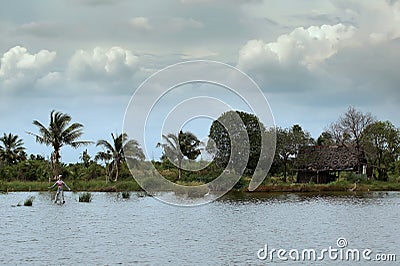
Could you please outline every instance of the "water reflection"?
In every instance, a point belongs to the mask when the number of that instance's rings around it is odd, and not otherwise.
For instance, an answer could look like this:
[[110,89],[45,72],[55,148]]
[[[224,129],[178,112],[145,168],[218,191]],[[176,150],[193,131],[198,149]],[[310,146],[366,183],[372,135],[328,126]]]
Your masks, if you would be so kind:
[[317,192],[288,193],[272,192],[253,192],[249,193],[235,192],[228,193],[218,200],[220,202],[224,202],[233,204],[244,203],[262,203],[266,204],[279,203],[290,203],[313,202],[322,202],[334,204],[346,203],[349,204],[389,204],[396,203],[398,198],[400,197],[400,192]]

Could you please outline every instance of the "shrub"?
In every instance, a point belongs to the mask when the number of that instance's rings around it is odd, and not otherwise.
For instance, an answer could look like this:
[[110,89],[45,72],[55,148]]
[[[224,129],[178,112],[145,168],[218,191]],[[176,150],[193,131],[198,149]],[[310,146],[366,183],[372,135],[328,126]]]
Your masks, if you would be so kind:
[[91,202],[92,198],[92,194],[89,192],[83,192],[85,193],[81,193],[79,196],[79,202],[87,202],[87,203]]
[[24,201],[24,206],[32,206],[33,204],[34,196],[31,196]]
[[125,199],[129,199],[130,197],[130,192],[126,191],[123,191],[121,194],[122,198]]
[[353,182],[360,181],[361,177],[361,175],[359,175],[353,172],[350,172],[346,173],[345,179],[350,182]]
[[117,191],[137,191],[141,190],[141,188],[138,183],[134,180],[125,180],[127,181],[117,182],[115,185]]
[[245,188],[247,185],[248,187],[248,181],[247,183],[244,179],[244,177],[241,177],[235,185],[234,185],[233,189],[239,190]]

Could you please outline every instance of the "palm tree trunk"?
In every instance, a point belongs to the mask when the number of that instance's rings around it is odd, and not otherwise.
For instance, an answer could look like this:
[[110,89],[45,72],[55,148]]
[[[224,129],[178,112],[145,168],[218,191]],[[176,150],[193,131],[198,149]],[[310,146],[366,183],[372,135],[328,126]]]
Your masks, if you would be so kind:
[[54,148],[54,151],[52,155],[53,169],[53,175],[56,176],[60,174],[61,174],[62,170],[61,172],[60,160],[59,162],[60,157],[59,148]]
[[111,163],[106,163],[106,183],[110,182],[110,179],[113,172],[114,168],[113,168]]
[[119,174],[119,169],[120,167],[118,163],[116,165],[116,172],[114,182],[117,182]]
[[178,179],[181,179],[182,171],[182,166],[181,168],[182,164],[182,160],[181,158],[178,162]]
[[105,166],[106,172],[106,185],[109,181],[110,174],[109,171],[109,165],[107,162]]

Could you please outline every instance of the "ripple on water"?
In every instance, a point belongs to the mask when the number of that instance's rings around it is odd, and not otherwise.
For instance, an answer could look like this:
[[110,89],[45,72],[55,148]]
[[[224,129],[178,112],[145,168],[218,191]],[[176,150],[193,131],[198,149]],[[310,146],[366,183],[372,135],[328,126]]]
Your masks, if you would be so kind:
[[[118,198],[116,193],[93,193],[93,201],[89,203],[77,203],[77,194],[66,193],[66,204],[62,206],[54,205],[51,201],[51,193],[16,193],[0,194],[0,239],[2,247],[0,251],[0,264],[30,264],[34,265],[53,264],[160,264],[185,265],[197,263],[204,264],[222,264],[255,265],[260,264],[255,253],[267,243],[273,248],[291,248],[324,247],[334,245],[338,237],[342,236],[347,239],[351,247],[366,247],[399,252],[400,243],[397,226],[400,215],[400,194],[396,192],[374,193],[359,194],[274,194],[270,193],[230,194],[215,202],[200,207],[182,208],[164,204],[150,197],[136,197],[133,192],[131,199],[123,201]],[[34,194],[35,199],[32,207],[10,207]],[[61,257],[55,261],[55,256],[61,247],[63,251]]]

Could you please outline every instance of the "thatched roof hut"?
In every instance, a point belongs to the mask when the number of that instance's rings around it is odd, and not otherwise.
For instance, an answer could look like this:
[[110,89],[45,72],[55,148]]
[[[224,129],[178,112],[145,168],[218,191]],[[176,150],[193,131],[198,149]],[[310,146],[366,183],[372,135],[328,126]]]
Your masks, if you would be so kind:
[[312,181],[318,183],[327,183],[335,180],[338,172],[345,171],[356,171],[359,163],[356,149],[352,146],[307,146],[299,150],[298,156],[296,162],[296,166],[298,173],[297,182],[303,183]]

